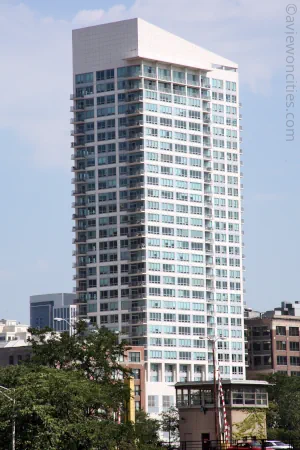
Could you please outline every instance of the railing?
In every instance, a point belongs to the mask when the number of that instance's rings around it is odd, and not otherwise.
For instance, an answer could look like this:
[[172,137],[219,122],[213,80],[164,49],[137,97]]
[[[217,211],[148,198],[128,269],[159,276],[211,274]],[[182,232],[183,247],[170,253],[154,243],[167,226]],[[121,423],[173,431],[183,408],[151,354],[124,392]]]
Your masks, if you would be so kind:
[[171,76],[158,75],[158,79],[161,80],[167,81],[171,81]]
[[170,93],[171,95],[172,92],[170,88],[162,88],[160,87],[158,88],[159,92]]
[[149,72],[145,72],[144,70],[143,76],[145,77],[152,78],[156,78],[157,76],[156,71],[155,73]]
[[186,84],[186,82],[185,78],[182,78],[174,77],[173,80],[174,83]]
[[200,86],[200,81],[198,80],[190,80],[188,78],[186,84],[189,85],[196,86]]

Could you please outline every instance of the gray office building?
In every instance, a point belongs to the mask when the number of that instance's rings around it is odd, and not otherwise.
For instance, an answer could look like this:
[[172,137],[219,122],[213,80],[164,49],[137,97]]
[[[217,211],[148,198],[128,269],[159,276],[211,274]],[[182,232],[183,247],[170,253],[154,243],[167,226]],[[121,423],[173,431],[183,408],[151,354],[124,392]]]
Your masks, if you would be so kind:
[[[30,326],[36,328],[50,327],[56,331],[60,332],[69,330],[69,326],[75,322],[76,318],[76,307],[74,304],[75,295],[70,293],[57,293],[55,294],[50,294],[34,295],[30,297]],[[53,320],[57,318],[61,320]]]

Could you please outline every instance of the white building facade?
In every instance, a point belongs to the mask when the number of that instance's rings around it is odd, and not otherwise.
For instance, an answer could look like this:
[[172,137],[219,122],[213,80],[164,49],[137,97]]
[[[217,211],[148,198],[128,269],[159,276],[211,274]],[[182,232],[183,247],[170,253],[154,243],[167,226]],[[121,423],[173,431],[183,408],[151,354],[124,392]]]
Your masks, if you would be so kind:
[[224,378],[241,379],[245,378],[243,303],[243,253],[242,236],[240,123],[237,64],[212,53],[139,19],[118,22],[85,28],[73,31],[73,56],[74,90],[72,95],[74,116],[71,120],[74,125],[73,159],[74,183],[75,257],[77,302],[80,316],[89,317],[91,321],[117,331],[133,345],[145,345],[147,362],[146,402],[148,412],[157,413],[175,403],[174,382],[208,380],[213,376],[212,348],[206,336],[221,336],[225,339],[217,342],[220,373]]
[[[19,323],[17,320],[12,320],[0,319],[0,343],[6,343],[11,342],[11,345],[20,345],[21,342],[23,346],[27,344],[27,340],[30,335],[28,331],[29,325]],[[15,343],[18,341],[18,344]]]

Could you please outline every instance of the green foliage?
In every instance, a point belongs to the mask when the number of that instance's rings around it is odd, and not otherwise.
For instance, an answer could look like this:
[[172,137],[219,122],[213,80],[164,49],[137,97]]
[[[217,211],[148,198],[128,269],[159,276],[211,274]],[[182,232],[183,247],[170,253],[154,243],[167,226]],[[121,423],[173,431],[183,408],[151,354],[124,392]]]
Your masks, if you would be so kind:
[[119,364],[119,358],[125,353],[126,343],[119,343],[116,335],[103,328],[87,333],[86,324],[81,322],[77,325],[76,333],[70,337],[66,332],[59,336],[49,330],[31,330],[32,361],[19,366],[0,367],[0,385],[10,389],[9,393],[15,400],[15,405],[4,396],[0,394],[0,449],[10,449],[13,416],[16,423],[16,450],[152,450],[158,442],[157,421],[153,421],[146,415],[138,414],[137,424],[128,423],[120,424],[115,420],[130,398],[129,388],[120,378],[120,373],[124,379],[131,373]]
[[161,425],[162,431],[166,432],[168,433],[170,438],[170,442],[174,442],[178,441],[179,437],[179,415],[178,411],[176,407],[171,407],[166,411],[165,411],[160,414],[161,420]]
[[242,439],[248,436],[255,436],[259,439],[266,439],[265,419],[266,421],[266,412],[263,410],[253,408],[250,412],[249,409],[244,410],[247,414],[244,420],[234,425],[234,430],[231,436],[235,439]]
[[[122,446],[124,438],[127,446],[127,439],[134,442],[134,431],[131,424],[120,426],[111,419],[107,419],[107,413],[101,412],[110,406],[110,400],[102,386],[97,383],[87,380],[80,372],[59,370],[50,368],[23,365],[4,368],[0,370],[0,384],[16,390],[10,392],[16,399],[15,413],[17,436],[16,448],[24,450],[30,449],[65,450],[69,449],[114,448],[114,446]],[[0,440],[4,448],[9,448],[11,437],[12,403],[7,401],[5,397],[0,396]]]
[[157,446],[159,443],[159,434],[160,424],[158,420],[152,419],[149,416],[149,415],[142,410],[136,412],[136,416],[135,429],[137,441],[139,445],[138,448],[141,449],[145,448],[149,449],[152,447],[145,447],[145,445]]
[[267,377],[266,379],[271,385],[269,389],[269,409],[267,412],[267,418],[268,438],[287,439],[291,439],[300,440],[300,377],[289,377],[285,375],[275,374]]

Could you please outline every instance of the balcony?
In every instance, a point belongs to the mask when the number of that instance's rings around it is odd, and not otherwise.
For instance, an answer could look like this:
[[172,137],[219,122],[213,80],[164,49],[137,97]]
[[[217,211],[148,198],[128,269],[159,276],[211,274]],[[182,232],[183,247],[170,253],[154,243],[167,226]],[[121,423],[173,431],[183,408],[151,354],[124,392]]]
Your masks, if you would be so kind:
[[141,181],[138,181],[134,183],[130,183],[130,186],[129,184],[128,189],[134,189],[138,187],[138,188],[146,186],[145,185],[145,181],[143,180],[139,180]]
[[85,235],[85,237],[81,236],[83,237],[74,238],[72,241],[73,244],[81,243],[85,243],[87,239]]
[[128,286],[133,287],[147,286],[145,285],[147,284],[146,280],[142,281],[132,281],[128,283]]
[[156,72],[152,72],[144,71],[142,76],[146,78],[150,78],[155,79],[157,78],[157,76]]
[[75,147],[73,148],[79,147],[83,147],[87,144],[85,142],[81,141],[79,142],[73,142],[71,143],[71,147]]
[[158,70],[158,79],[167,81],[171,81],[171,75],[160,75]]
[[173,76],[173,83],[178,84],[186,84],[186,82],[185,78],[180,78],[175,76],[174,78]]
[[128,108],[125,112],[124,114],[129,115],[135,115],[143,113],[143,108]]
[[187,96],[195,98],[200,98],[200,91],[198,92],[189,92],[188,91]]
[[73,275],[73,280],[85,279],[86,277],[86,273],[80,273]]
[[145,249],[146,247],[146,245],[144,241],[143,243],[131,244],[129,246],[129,250]]
[[71,136],[80,136],[85,135],[85,133],[84,129],[74,129],[76,130],[71,130],[70,133]]
[[87,251],[86,253],[86,249],[81,249],[83,250],[77,249],[79,250],[73,250],[72,252],[72,256],[75,256],[86,255]]
[[181,95],[185,96],[186,95],[186,91],[185,90],[177,89],[173,87],[173,93],[177,95]]
[[143,138],[144,136],[143,132],[140,132],[136,133],[130,133],[127,139],[128,140],[133,140]]
[[206,273],[206,278],[208,279],[212,279],[214,276],[214,274],[212,273]]
[[124,89],[125,94],[126,93],[134,91],[142,90],[143,88],[141,84],[141,82],[138,82],[140,83],[130,85],[132,84],[127,85]]
[[123,126],[128,127],[131,128],[129,127],[139,126],[143,126],[144,124],[143,120],[142,119],[140,120],[128,120],[127,124]]
[[200,86],[200,82],[199,80],[195,80],[187,79],[186,84],[190,86]]
[[142,268],[138,269],[133,269],[135,270],[129,269],[128,274],[130,275],[141,274],[145,274],[146,272],[146,268]]
[[87,170],[86,169],[86,167],[84,166],[72,166],[71,169],[72,172],[83,171]]
[[87,261],[79,261],[72,264],[73,269],[74,268],[76,268],[85,267],[87,263],[85,262]]
[[77,286],[72,290],[75,292],[86,292],[87,288],[87,286],[85,285],[81,285],[83,286]]
[[171,88],[164,88],[160,87],[158,88],[159,92],[167,93],[171,94],[172,93]]
[[206,285],[206,290],[210,291],[214,291],[214,287],[211,283],[211,285]]
[[141,157],[137,157],[137,158],[133,160],[129,160],[128,165],[143,163],[144,163],[144,158],[142,155]]
[[86,217],[86,215],[84,214],[79,215],[77,214],[73,214],[72,217],[73,220],[80,219],[85,219]]

